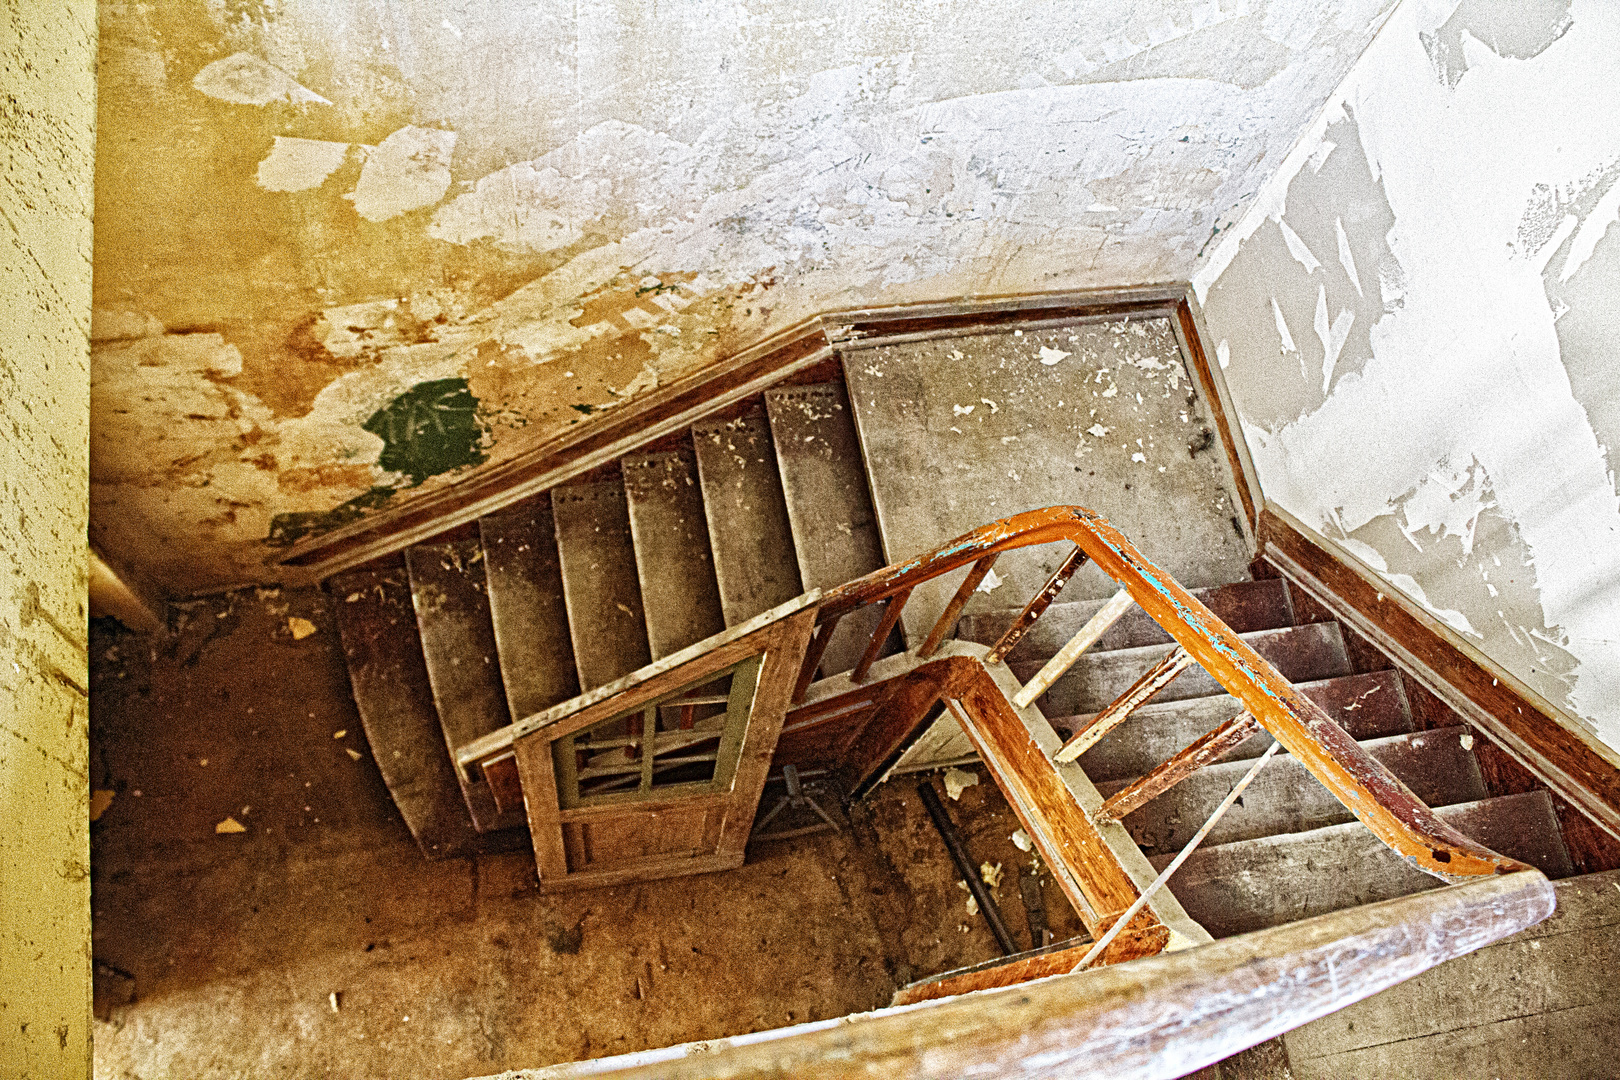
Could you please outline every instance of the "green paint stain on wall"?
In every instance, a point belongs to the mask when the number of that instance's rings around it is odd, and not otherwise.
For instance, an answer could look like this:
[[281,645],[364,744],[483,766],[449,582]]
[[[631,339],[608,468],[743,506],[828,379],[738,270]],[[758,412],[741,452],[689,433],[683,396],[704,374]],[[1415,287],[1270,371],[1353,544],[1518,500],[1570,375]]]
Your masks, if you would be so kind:
[[482,447],[485,431],[478,414],[478,401],[470,392],[466,378],[449,378],[420,383],[371,416],[362,427],[386,442],[377,464],[382,468],[409,476],[411,486],[421,485],[427,478],[487,460]]
[[486,432],[478,411],[479,400],[471,394],[466,378],[448,378],[419,383],[372,415],[362,427],[385,442],[377,463],[382,469],[402,475],[406,480],[394,485],[379,485],[328,511],[282,513],[274,516],[265,542],[275,546],[287,546],[307,536],[318,535],[354,521],[387,503],[399,489],[421,485],[430,477],[484,462],[488,458],[482,447]]

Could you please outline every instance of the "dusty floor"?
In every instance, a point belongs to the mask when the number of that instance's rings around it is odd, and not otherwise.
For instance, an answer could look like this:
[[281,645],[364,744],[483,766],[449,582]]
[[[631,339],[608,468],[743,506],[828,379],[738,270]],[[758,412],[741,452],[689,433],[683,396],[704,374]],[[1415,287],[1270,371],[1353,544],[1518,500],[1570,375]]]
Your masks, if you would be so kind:
[[[335,629],[318,592],[246,592],[198,603],[179,613],[177,633],[156,647],[99,622],[92,643],[92,787],[116,793],[93,827],[94,953],[98,968],[97,1078],[333,1076],[464,1077],[751,1031],[878,1007],[905,981],[994,956],[993,938],[975,914],[908,778],[895,780],[854,812],[849,829],[757,845],[740,871],[552,897],[539,895],[528,849],[450,862],[427,863],[393,810],[355,715]],[[948,805],[976,858],[1006,867],[997,895],[1016,937],[1027,938],[1016,870],[1032,860],[1009,840],[1018,823],[987,776]],[[1053,929],[1060,937],[1080,932],[1073,914],[1048,876],[1043,893]],[[217,832],[228,818],[246,831]]]

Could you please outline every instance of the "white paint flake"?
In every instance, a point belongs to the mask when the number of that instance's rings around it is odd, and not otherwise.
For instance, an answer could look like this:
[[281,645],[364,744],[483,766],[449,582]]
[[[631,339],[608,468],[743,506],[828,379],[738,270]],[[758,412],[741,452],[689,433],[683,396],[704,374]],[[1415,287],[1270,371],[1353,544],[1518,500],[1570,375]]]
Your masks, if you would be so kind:
[[1277,223],[1289,252],[1305,269],[1307,274],[1313,273],[1321,267],[1321,263],[1297,234],[1285,221],[1279,218]]
[[277,136],[271,152],[259,165],[256,179],[260,187],[273,192],[296,192],[318,187],[344,162],[350,143]]
[[1560,274],[1560,282],[1567,282],[1586,262],[1593,254],[1598,243],[1611,225],[1620,219],[1620,179],[1617,179],[1590,212],[1577,233]]
[[1298,351],[1276,298],[1272,297],[1271,301],[1277,330],[1280,340],[1280,352],[1284,355]]
[[329,100],[305,88],[284,71],[249,53],[240,52],[211,63],[199,71],[192,81],[193,88],[206,95],[229,103],[262,106],[277,102],[297,104],[332,104]]
[[1346,273],[1359,296],[1364,296],[1357,269],[1341,217],[1335,217],[1335,224],[1338,255],[1340,263]]
[[1072,353],[1048,347],[1043,345],[1039,352],[1040,363],[1044,366],[1053,366],[1070,356]]
[[356,212],[368,221],[379,222],[437,203],[448,189],[451,178],[449,163],[457,138],[456,131],[407,126],[390,134],[367,157],[353,196]]
[[1322,388],[1324,395],[1329,390],[1333,371],[1339,356],[1347,340],[1354,318],[1353,312],[1343,308],[1329,325],[1325,285],[1320,285],[1314,323],[1314,329],[1324,349],[1324,357],[1322,369]]
[[1097,422],[1087,429],[1087,433],[1099,438],[1108,435],[1111,429]]

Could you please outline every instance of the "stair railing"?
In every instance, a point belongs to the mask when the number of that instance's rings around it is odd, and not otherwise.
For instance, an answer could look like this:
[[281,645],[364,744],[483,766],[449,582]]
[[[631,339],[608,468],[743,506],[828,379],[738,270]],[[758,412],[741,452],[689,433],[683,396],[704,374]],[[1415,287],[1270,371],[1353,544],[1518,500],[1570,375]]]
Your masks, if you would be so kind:
[[1072,762],[1194,662],[1241,702],[1245,711],[1213,730],[1104,804],[1097,821],[1116,821],[1264,728],[1379,839],[1416,868],[1450,882],[1530,868],[1484,847],[1443,822],[1397,778],[1188,591],[1150,561],[1107,521],[1081,506],[1058,506],[1023,513],[988,524],[925,554],[885,568],[825,593],[817,609],[815,633],[805,654],[792,697],[794,705],[804,701],[834,631],[849,613],[880,603],[886,607],[850,679],[863,684],[910,597],[919,585],[972,564],[964,580],[913,656],[929,660],[953,633],[969,599],[1004,551],[1064,541],[1075,547],[982,660],[987,664],[1000,664],[1088,560],[1121,585],[1120,591],[1012,698],[1020,709],[1030,706],[1133,606],[1138,606],[1175,640],[1177,648],[1068,740],[1052,758]]

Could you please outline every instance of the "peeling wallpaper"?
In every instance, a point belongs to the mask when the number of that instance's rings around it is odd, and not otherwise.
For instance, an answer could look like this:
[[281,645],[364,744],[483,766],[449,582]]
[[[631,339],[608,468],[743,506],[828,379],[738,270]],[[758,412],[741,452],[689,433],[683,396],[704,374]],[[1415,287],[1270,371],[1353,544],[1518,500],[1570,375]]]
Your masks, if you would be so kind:
[[1620,748],[1620,504],[1614,475],[1620,444],[1620,305],[1620,30],[1620,7],[1602,0],[1407,0],[1395,14],[1244,218],[1209,256],[1193,279],[1266,496],[1354,555],[1557,706],[1585,722],[1611,747]]
[[[1184,279],[1244,209],[1381,26],[1394,0],[1081,0],[1001,6],[914,0],[880,7],[835,0],[810,9],[697,0],[591,5],[203,0],[160,4],[102,3],[91,532],[103,552],[149,586],[177,596],[270,577],[264,560],[285,544],[466,476],[821,310]],[[455,380],[475,443],[438,456],[389,442],[371,421],[423,386]],[[399,467],[399,461],[438,461],[443,471]]]

